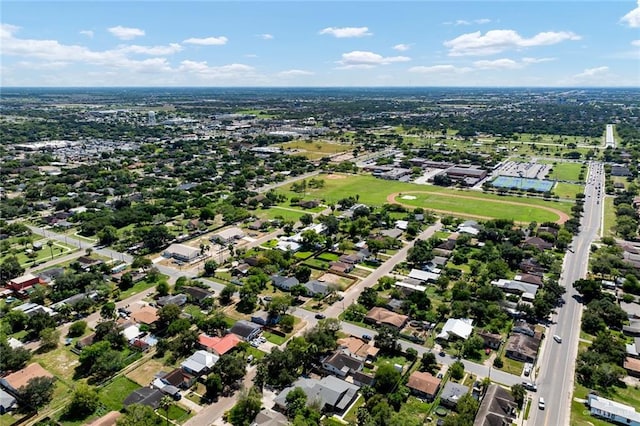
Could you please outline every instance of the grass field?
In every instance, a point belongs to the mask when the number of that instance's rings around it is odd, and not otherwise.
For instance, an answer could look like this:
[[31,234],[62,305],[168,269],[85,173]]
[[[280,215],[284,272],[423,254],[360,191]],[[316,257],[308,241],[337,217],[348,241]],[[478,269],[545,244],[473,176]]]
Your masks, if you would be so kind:
[[602,235],[605,236],[614,236],[615,234],[613,229],[616,223],[616,218],[614,204],[614,198],[612,197],[606,196],[603,201],[604,205],[604,223]]
[[[551,202],[536,198],[526,199],[517,197],[503,196],[431,186],[383,180],[367,175],[345,175],[344,179],[336,179],[326,180],[324,188],[310,190],[304,195],[305,199],[319,198],[324,200],[328,203],[334,203],[348,196],[354,196],[358,198],[359,202],[375,206],[380,206],[387,203],[387,195],[394,193],[403,193],[413,191],[418,191],[422,193],[418,200],[397,200],[410,205],[435,210],[445,210],[472,216],[487,216],[512,219],[519,221],[529,221],[534,220],[541,222],[549,220],[554,221],[558,219],[556,214],[535,207],[540,206],[553,208],[569,214],[572,203],[564,202]],[[527,205],[519,206],[510,206],[507,210],[501,204],[490,202],[497,200],[521,203]],[[289,185],[280,190],[289,197],[302,195],[289,190]],[[453,199],[449,195],[472,197],[475,200]]]
[[300,153],[292,153],[295,155],[301,155],[309,159],[318,159],[330,155],[344,152],[352,150],[353,146],[342,144],[325,141],[296,140],[278,145],[285,150],[298,150]]
[[118,411],[122,409],[124,399],[133,391],[141,387],[140,385],[125,377],[119,376],[110,383],[101,389],[99,394],[101,402],[110,410]]
[[572,163],[556,163],[553,167],[552,171],[549,173],[548,178],[557,180],[562,181],[569,181],[578,182],[582,164],[580,163]]
[[286,207],[274,206],[268,209],[257,209],[253,212],[260,218],[263,219],[272,220],[278,218],[289,221],[297,222],[301,216],[305,214],[306,212],[300,210],[300,211]]
[[558,182],[553,189],[553,193],[561,198],[575,199],[577,193],[583,193],[584,189],[583,185],[562,182]]

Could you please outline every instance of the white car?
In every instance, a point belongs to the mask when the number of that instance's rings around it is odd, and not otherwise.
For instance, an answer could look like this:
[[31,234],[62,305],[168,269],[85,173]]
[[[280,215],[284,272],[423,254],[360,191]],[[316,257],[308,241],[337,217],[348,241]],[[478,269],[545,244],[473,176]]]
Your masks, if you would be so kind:
[[544,410],[545,408],[545,402],[543,397],[540,397],[539,400],[538,405],[539,409]]
[[553,339],[558,343],[562,343],[562,338],[558,335],[553,335]]

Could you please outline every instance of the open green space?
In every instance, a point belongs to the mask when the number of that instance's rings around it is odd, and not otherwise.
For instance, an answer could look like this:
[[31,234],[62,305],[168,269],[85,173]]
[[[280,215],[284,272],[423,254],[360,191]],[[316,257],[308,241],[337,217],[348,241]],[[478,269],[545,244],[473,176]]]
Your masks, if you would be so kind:
[[265,339],[270,342],[276,345],[281,345],[286,341],[286,337],[283,337],[268,331],[264,331],[262,334]]
[[582,185],[562,182],[558,182],[554,187],[552,193],[557,195],[561,198],[575,199],[577,194],[584,192],[584,188]]
[[112,381],[112,382],[101,388],[99,393],[100,401],[110,410],[118,411],[122,409],[124,399],[133,391],[140,388],[140,385],[125,377],[119,376]]
[[552,170],[548,175],[548,179],[563,181],[574,181],[572,182],[580,181],[579,177],[582,165],[581,163],[569,162],[564,163],[555,163]]
[[294,155],[301,155],[312,160],[321,158],[325,156],[344,152],[352,150],[354,146],[326,141],[312,140],[297,140],[278,145],[285,150],[296,150],[300,152],[293,152]]
[[[290,191],[290,185],[279,190],[289,197],[302,197],[306,199],[322,199],[329,203],[335,203],[346,197],[351,196],[357,197],[359,202],[375,206],[380,206],[387,203],[387,196],[394,193],[404,193],[416,191],[410,195],[416,196],[417,200],[404,200],[399,197],[396,202],[418,207],[435,210],[450,211],[461,215],[503,218],[526,222],[534,220],[540,222],[557,220],[558,216],[552,212],[537,207],[539,206],[556,209],[565,213],[570,213],[571,203],[565,202],[552,202],[537,198],[525,198],[458,190],[426,185],[421,185],[378,179],[372,176],[364,175],[352,176],[346,174],[344,179],[338,179],[326,180],[325,187],[318,189],[308,189],[306,193],[302,194]],[[520,204],[506,206],[494,202],[495,200],[518,203]],[[455,196],[472,198],[455,198]]]
[[604,207],[603,229],[602,236],[615,236],[614,228],[616,224],[616,219],[614,203],[614,198],[609,196],[605,196],[603,201]]
[[253,211],[259,218],[268,220],[281,219],[286,221],[290,221],[297,222],[301,216],[305,214],[305,212],[296,210],[292,210],[286,207],[273,206],[268,209],[264,209],[260,208]]
[[130,288],[120,293],[120,300],[125,299],[133,295],[149,289],[155,285],[161,280],[168,278],[163,275],[158,281],[154,282],[150,282],[145,279],[135,284]]
[[505,356],[502,357],[503,362],[503,366],[500,370],[517,376],[521,375],[524,367],[524,363],[522,362],[511,359]]

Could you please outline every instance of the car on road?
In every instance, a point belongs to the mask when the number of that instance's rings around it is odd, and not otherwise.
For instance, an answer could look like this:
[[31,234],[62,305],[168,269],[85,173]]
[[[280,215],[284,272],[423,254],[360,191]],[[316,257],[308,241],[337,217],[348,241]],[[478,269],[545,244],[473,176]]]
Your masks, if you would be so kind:
[[321,313],[317,313],[316,315],[315,313],[315,318],[318,319],[325,319],[326,317],[327,316]]
[[262,298],[264,299],[262,300],[267,301],[272,301],[272,297],[270,296],[266,296]]
[[544,410],[545,408],[545,401],[543,397],[541,397],[539,398],[538,407],[539,409]]
[[447,354],[443,351],[440,351],[439,354],[439,356],[443,357]]
[[366,341],[370,341],[372,340],[372,336],[371,336],[367,334],[363,334],[362,337],[362,339]]
[[522,384],[523,387],[528,390],[535,392],[537,391],[537,386],[533,383],[525,381],[523,381]]
[[562,338],[558,335],[553,335],[553,339],[558,343],[562,343]]

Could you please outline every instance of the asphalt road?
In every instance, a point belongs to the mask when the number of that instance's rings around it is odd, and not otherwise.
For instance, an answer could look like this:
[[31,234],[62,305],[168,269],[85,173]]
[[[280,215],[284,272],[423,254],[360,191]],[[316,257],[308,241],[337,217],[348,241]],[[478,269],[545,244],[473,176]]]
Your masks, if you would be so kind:
[[[547,337],[544,341],[542,353],[538,361],[538,371],[536,381],[538,391],[533,398],[534,403],[527,423],[539,426],[558,426],[570,424],[570,414],[575,375],[575,363],[577,355],[582,307],[577,298],[577,293],[572,286],[573,282],[586,276],[591,243],[598,237],[602,221],[604,190],[604,172],[602,163],[592,162],[590,166],[585,192],[586,197],[580,232],[574,239],[565,257],[560,284],[566,287],[567,291],[564,296],[565,303],[552,318]],[[543,396],[546,406],[545,410],[538,409],[538,399]],[[562,344],[553,340],[554,334],[562,337]]]

